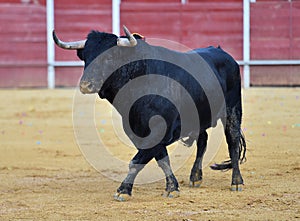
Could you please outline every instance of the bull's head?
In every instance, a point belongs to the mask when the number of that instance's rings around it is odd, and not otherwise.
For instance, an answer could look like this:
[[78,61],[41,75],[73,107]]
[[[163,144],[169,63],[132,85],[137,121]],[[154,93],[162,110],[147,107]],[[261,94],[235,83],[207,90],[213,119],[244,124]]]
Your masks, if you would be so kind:
[[[129,30],[123,25],[124,33],[127,35],[124,37],[119,37],[113,34],[92,31],[88,36],[87,40],[83,40],[71,42],[65,42],[60,40],[56,35],[55,31],[53,31],[53,38],[57,46],[58,46],[64,49],[73,50],[77,50],[77,54],[79,58],[85,62],[85,69],[101,54],[111,48],[116,46],[124,48],[132,48],[137,45],[137,41],[135,35],[131,34]],[[98,93],[100,89],[99,82],[104,79],[100,79],[102,74],[95,76],[95,72],[90,72],[86,71],[83,75],[80,81],[80,89],[82,93]],[[102,56],[101,61],[101,66],[102,72],[105,72],[105,69],[107,69],[112,59],[120,59],[120,57],[115,57],[111,54],[106,54],[106,56]]]

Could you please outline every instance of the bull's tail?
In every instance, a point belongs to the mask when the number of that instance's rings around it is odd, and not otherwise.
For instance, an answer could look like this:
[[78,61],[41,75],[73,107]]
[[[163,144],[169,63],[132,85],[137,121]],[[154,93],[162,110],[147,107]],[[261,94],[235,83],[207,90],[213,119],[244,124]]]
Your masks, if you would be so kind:
[[[239,149],[240,157],[239,155],[240,164],[246,162],[246,143],[245,138],[243,132],[241,132],[241,136],[239,144]],[[211,169],[216,170],[221,170],[226,171],[230,169],[232,169],[232,164],[231,160],[227,160],[229,161],[224,161],[220,164],[214,164],[210,166]]]

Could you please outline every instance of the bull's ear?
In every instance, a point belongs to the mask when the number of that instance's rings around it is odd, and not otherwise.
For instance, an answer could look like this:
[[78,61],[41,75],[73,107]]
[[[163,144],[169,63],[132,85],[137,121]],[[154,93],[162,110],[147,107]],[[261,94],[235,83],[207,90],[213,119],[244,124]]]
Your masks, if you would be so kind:
[[79,60],[84,60],[83,49],[78,49],[77,52],[77,56],[81,59]]
[[140,39],[145,41],[146,39],[144,36],[138,33],[133,33],[133,35],[135,38],[136,39]]

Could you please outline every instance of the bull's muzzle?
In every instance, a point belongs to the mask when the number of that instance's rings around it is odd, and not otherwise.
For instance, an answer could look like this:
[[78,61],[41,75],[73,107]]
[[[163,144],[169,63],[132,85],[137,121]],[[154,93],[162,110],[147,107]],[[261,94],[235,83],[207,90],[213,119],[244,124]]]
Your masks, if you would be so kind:
[[82,81],[81,83],[80,81],[80,91],[84,94],[88,94],[95,93],[95,91],[94,87],[91,82],[86,81]]

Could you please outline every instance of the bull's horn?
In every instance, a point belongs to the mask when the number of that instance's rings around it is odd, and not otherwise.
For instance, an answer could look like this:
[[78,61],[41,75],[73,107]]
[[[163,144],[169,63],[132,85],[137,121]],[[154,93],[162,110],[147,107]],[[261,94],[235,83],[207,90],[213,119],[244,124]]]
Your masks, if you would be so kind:
[[123,25],[123,28],[125,33],[127,37],[130,42],[131,46],[135,46],[137,43],[137,41],[134,36],[133,36],[125,25]]
[[53,39],[57,46],[58,46],[64,49],[74,50],[79,49],[83,49],[85,45],[86,41],[86,40],[77,41],[73,42],[64,42],[59,39],[56,34],[54,30],[53,31]]
[[129,47],[133,47],[137,45],[137,41],[134,36],[133,36],[125,25],[123,25],[123,29],[126,35],[127,39],[125,38],[118,38],[117,45],[120,46]]

